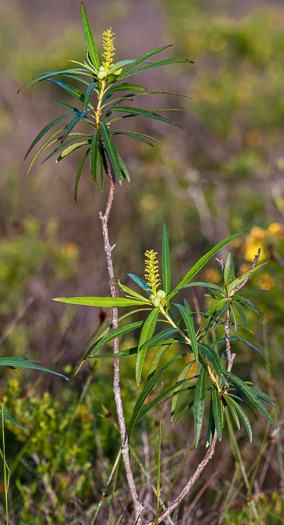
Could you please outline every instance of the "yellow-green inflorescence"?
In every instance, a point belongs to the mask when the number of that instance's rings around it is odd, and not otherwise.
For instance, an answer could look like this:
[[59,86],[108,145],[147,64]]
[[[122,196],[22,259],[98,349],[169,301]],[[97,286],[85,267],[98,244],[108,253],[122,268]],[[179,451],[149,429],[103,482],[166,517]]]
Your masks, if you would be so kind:
[[161,283],[159,276],[159,266],[157,258],[157,253],[153,250],[147,250],[145,253],[145,276],[146,282],[152,293],[149,298],[152,303],[155,307],[159,307],[161,303],[166,296],[165,290],[156,290]]
[[111,28],[103,32],[103,47],[104,51],[102,55],[104,57],[104,61],[102,62],[102,66],[99,67],[98,75],[97,75],[99,80],[102,80],[106,78],[110,69],[113,65],[113,59],[115,55],[115,50],[114,43],[115,37],[113,32]]

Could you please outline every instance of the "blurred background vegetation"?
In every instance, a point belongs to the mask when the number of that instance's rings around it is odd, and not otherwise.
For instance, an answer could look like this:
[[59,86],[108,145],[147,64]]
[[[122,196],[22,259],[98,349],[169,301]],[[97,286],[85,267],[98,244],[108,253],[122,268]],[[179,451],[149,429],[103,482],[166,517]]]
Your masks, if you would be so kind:
[[[244,429],[237,432],[239,448],[228,437],[187,500],[175,516],[175,523],[189,524],[246,523],[283,524],[284,463],[280,434],[283,420],[283,360],[284,178],[284,91],[284,5],[278,0],[242,0],[235,2],[216,0],[84,1],[97,41],[110,25],[116,34],[117,59],[134,58],[162,45],[172,43],[169,55],[193,59],[194,65],[176,65],[136,79],[150,89],[180,91],[192,99],[152,99],[153,107],[174,107],[188,110],[175,115],[183,130],[132,119],[126,123],[133,130],[154,133],[162,144],[152,149],[120,139],[120,149],[133,181],[118,189],[110,222],[111,240],[117,244],[114,254],[117,278],[127,283],[126,272],[143,275],[143,251],[152,248],[160,252],[162,219],[167,223],[176,283],[201,254],[225,237],[240,230],[249,230],[233,247],[237,273],[245,270],[250,265],[259,246],[268,265],[252,279],[251,287],[270,291],[259,295],[254,302],[264,318],[251,317],[253,332],[247,336],[260,350],[267,360],[242,348],[234,366],[241,367],[244,380],[251,374],[255,383],[278,399],[278,432],[267,429],[261,419],[253,422],[255,432],[254,445],[248,445]],[[109,313],[55,304],[50,300],[55,296],[108,295],[107,275],[98,212],[104,209],[106,194],[101,196],[87,173],[80,182],[78,205],[73,203],[73,185],[79,158],[75,153],[60,164],[37,162],[28,176],[24,155],[35,135],[58,111],[45,101],[65,97],[53,84],[45,83],[16,95],[18,88],[40,71],[67,68],[69,58],[80,60],[85,56],[79,0],[44,1],[12,0],[0,5],[0,64],[3,74],[0,97],[1,177],[0,182],[0,295],[1,355],[20,355],[42,360],[45,366],[70,374],[87,348],[89,337],[109,319]],[[19,378],[10,370],[1,376],[0,386],[5,408],[28,430],[28,434],[11,424],[6,428],[7,458],[11,470],[10,493],[11,523],[91,523],[117,452],[118,435],[115,423],[111,363],[103,360],[84,367],[69,385],[54,376],[23,372]],[[165,422],[163,449],[165,487],[169,487],[176,468],[193,439],[191,420],[181,420],[176,427]],[[158,432],[155,419],[151,417],[137,433],[136,466],[141,485],[146,484],[138,462],[145,463],[153,478]],[[123,510],[122,524],[130,521],[122,474],[111,497],[104,498],[97,522],[107,523],[110,506],[117,520]],[[122,364],[122,388],[128,416],[137,394],[133,378],[133,361]],[[221,277],[217,262],[211,261],[201,277],[218,283]],[[189,469],[198,464],[199,452],[192,452]],[[195,302],[202,311],[204,299],[198,291]],[[182,474],[177,489],[188,476]]]

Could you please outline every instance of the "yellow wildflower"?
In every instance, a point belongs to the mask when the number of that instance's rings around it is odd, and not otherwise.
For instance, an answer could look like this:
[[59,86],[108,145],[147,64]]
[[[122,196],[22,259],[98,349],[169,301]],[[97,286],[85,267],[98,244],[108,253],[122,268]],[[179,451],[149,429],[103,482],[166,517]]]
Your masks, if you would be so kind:
[[274,222],[273,224],[272,222],[266,231],[266,232],[269,236],[276,237],[283,237],[284,235],[284,225],[279,224],[281,223]]

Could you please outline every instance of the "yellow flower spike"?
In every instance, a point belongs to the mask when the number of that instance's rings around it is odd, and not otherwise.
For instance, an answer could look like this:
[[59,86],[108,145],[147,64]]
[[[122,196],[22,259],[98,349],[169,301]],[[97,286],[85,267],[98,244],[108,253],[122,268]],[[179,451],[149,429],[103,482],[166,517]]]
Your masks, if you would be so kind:
[[103,50],[104,48],[103,57],[106,59],[103,63],[104,68],[106,72],[108,71],[113,64],[113,58],[115,55],[115,48],[113,44],[115,37],[113,32],[112,34],[112,28],[110,28],[104,32],[102,36],[103,36]]
[[158,287],[161,282],[159,276],[159,267],[157,257],[156,258],[157,254],[158,253],[153,250],[147,250],[145,253],[145,276],[146,282],[149,287],[150,288],[153,295],[156,296],[156,292]]

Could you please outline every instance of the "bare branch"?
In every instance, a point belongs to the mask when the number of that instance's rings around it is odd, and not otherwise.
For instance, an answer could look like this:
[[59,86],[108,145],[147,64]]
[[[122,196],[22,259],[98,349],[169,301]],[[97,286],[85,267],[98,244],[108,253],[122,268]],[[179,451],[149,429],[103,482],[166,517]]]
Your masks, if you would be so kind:
[[[123,459],[129,490],[132,498],[135,511],[135,524],[141,525],[141,514],[143,507],[139,500],[136,488],[133,474],[130,462],[128,443],[128,438],[127,434],[120,388],[120,365],[119,358],[114,358],[114,370],[113,389],[116,406],[118,420],[121,440],[121,451]],[[111,246],[109,239],[108,222],[110,215],[113,202],[115,185],[114,178],[114,174],[108,170],[107,172],[110,183],[109,193],[104,215],[100,212],[99,216],[101,220],[104,243],[104,250],[106,255],[107,265],[111,295],[113,297],[117,297],[116,289],[112,256],[112,251],[116,245]],[[115,306],[112,310],[112,322],[114,330],[118,328],[118,310]],[[119,353],[119,338],[113,340],[113,346],[114,354]]]

